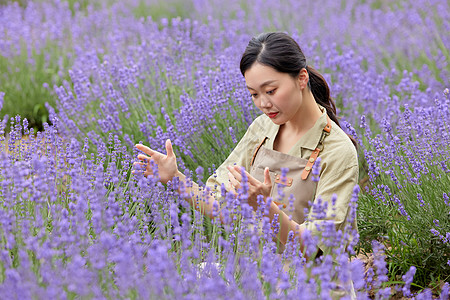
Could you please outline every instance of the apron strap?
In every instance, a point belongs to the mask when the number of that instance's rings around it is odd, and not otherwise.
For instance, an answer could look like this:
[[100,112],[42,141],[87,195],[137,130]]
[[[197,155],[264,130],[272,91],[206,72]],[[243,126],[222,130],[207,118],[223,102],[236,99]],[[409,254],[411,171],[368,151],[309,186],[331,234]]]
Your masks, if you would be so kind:
[[252,166],[254,162],[256,156],[259,150],[266,140],[267,138],[268,140],[268,137],[264,137],[264,138],[257,147],[255,151],[251,160],[250,166]]
[[325,137],[329,135],[331,131],[331,121],[327,114],[327,123],[325,127],[323,129],[321,137],[318,144],[316,148],[313,152],[308,160],[307,164],[302,173],[302,180],[306,180],[307,179],[318,156],[320,152],[323,148],[323,142],[325,138]]

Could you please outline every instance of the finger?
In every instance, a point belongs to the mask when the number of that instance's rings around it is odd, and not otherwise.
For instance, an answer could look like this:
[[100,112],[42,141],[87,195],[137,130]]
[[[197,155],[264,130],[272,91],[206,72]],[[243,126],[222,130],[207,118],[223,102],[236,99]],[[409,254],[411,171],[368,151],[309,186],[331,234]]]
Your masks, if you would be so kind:
[[270,175],[269,169],[267,166],[264,171],[264,184],[266,185],[270,185],[270,186],[272,185]]
[[151,157],[141,154],[140,154],[136,157],[140,160],[146,161],[150,161],[151,159]]
[[228,185],[228,191],[234,194],[235,193],[235,189],[231,182],[229,182]]
[[246,171],[245,172],[245,173],[248,179],[248,183],[251,185],[256,185],[260,183],[260,181],[255,178]]
[[149,173],[144,170],[132,170],[132,174],[134,175],[138,175],[138,174],[142,175],[147,176],[153,173]]
[[160,155],[162,154],[158,152],[153,150],[146,146],[141,144],[136,144],[135,147],[145,153],[150,156]]
[[148,163],[140,162],[133,162],[133,167],[132,174],[137,175],[137,174],[141,174],[145,176],[147,176],[153,173],[151,170],[147,170]]
[[170,139],[167,139],[165,144],[166,148],[166,152],[168,157],[174,157],[175,155],[173,151],[173,149],[172,144]]
[[130,172],[133,174],[144,174],[145,176],[145,170],[137,170],[135,169]]
[[236,180],[236,179],[232,174],[231,172],[228,172],[228,175],[230,182],[235,190],[240,188],[240,182]]
[[141,168],[141,170],[145,170],[147,165],[148,165],[148,163],[140,162],[134,162],[133,164],[133,168],[140,170],[138,169]]
[[146,165],[148,164],[141,162],[133,162],[133,167],[132,174],[144,173],[146,169]]
[[234,177],[234,178],[240,182],[241,180],[242,182],[241,167],[239,166],[228,166],[228,169]]

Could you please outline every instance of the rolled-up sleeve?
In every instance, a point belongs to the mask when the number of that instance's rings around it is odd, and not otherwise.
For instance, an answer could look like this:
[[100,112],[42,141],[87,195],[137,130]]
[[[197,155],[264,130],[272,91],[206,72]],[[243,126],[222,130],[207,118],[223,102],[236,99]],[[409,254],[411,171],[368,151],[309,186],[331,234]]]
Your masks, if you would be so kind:
[[[340,230],[344,231],[345,226],[348,221],[350,210],[350,203],[355,185],[357,185],[358,174],[359,170],[358,165],[354,165],[337,172],[331,172],[330,176],[327,176],[327,172],[323,173],[318,183],[315,200],[313,206],[321,204],[322,208],[327,201],[326,208],[323,213],[316,215],[314,212],[310,213],[306,221],[299,226],[310,231],[311,235],[317,237],[318,241],[318,247],[325,253],[330,249],[330,245],[326,242],[326,237],[329,232],[324,232],[334,227],[336,231]],[[356,223],[356,218],[351,223],[353,229],[357,230]],[[335,198],[335,206],[332,205],[332,198]],[[334,224],[334,226],[329,225]]]

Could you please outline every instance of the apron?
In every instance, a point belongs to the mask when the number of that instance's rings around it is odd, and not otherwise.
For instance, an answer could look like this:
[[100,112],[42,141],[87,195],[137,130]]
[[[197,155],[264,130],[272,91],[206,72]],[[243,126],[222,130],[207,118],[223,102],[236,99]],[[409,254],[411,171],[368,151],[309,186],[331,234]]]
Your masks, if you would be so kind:
[[[327,124],[323,129],[321,137],[318,144],[309,159],[305,159],[276,151],[263,146],[268,137],[264,137],[259,145],[255,149],[251,162],[250,175],[264,183],[264,169],[268,166],[272,184],[271,194],[270,196],[283,212],[292,217],[292,219],[299,224],[303,223],[305,219],[305,208],[309,209],[310,205],[315,199],[317,185],[317,181],[314,181],[310,173],[319,154],[323,149],[323,140],[330,134],[331,128],[331,120],[327,115]],[[332,299],[339,299],[344,296],[348,296],[352,299],[356,299],[356,295],[351,281],[344,284],[338,281],[336,289],[331,291],[330,295]],[[278,185],[283,184],[283,192],[287,197],[278,197]],[[285,178],[281,178],[281,168],[289,168]],[[288,199],[292,193],[295,198],[292,208]],[[284,251],[284,245],[280,244],[277,252],[280,254]],[[289,267],[286,264],[285,270]]]
[[[268,137],[265,137],[257,147],[251,161],[250,175],[262,182],[264,181],[264,169],[268,166],[272,184],[271,195],[270,195],[276,204],[280,206],[282,211],[291,216],[293,220],[299,224],[303,223],[305,219],[304,212],[305,208],[309,208],[309,203],[314,201],[317,185],[317,181],[314,181],[310,175],[313,166],[320,152],[323,148],[323,140],[330,134],[331,128],[331,120],[327,117],[327,124],[323,129],[321,137],[318,144],[309,159],[305,159],[276,151],[263,146]],[[295,198],[292,208],[287,197],[278,199],[278,185],[283,184],[283,193],[288,196],[293,194]],[[289,168],[285,178],[281,178],[281,168]]]

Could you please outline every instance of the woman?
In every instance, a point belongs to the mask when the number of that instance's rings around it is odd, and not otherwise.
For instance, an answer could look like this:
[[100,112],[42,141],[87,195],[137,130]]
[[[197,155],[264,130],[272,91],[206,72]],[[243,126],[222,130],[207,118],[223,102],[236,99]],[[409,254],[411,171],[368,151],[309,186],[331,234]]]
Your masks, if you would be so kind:
[[[278,183],[284,183],[284,192],[295,196],[294,211],[288,209],[288,201],[279,203],[271,202],[268,217],[272,220],[277,213],[280,227],[277,237],[283,245],[287,242],[289,231],[293,231],[300,239],[304,230],[308,229],[315,235],[321,235],[314,221],[305,222],[304,208],[309,208],[311,201],[316,201],[320,198],[329,203],[336,200],[335,209],[327,209],[325,219],[333,221],[337,230],[343,230],[349,216],[351,195],[358,178],[358,163],[356,150],[352,140],[341,130],[336,114],[336,109],[325,80],[317,71],[307,65],[305,57],[297,43],[285,33],[276,32],[261,34],[250,41],[241,59],[240,68],[254,103],[263,113],[250,126],[244,136],[227,159],[207,181],[207,185],[218,192],[222,183],[226,183],[229,191],[237,191],[242,183],[241,167],[245,167],[248,184],[248,203],[256,210],[258,206],[257,196],[275,197]],[[187,178],[178,171],[175,157],[169,139],[166,143],[167,155],[156,152],[142,145],[135,146],[150,156],[138,155],[140,160],[153,160],[158,166],[159,175],[163,183],[178,177],[185,182]],[[200,203],[205,214],[211,216],[217,200],[212,195],[207,201]],[[320,180],[314,180],[311,170],[320,157]],[[280,175],[283,168],[288,168],[287,178],[283,181]],[[199,187],[194,183],[189,192],[199,194]],[[319,247],[322,252],[329,251],[324,243],[319,243]],[[149,165],[145,171],[145,175],[152,174]],[[356,230],[356,221],[353,217],[351,224]]]

